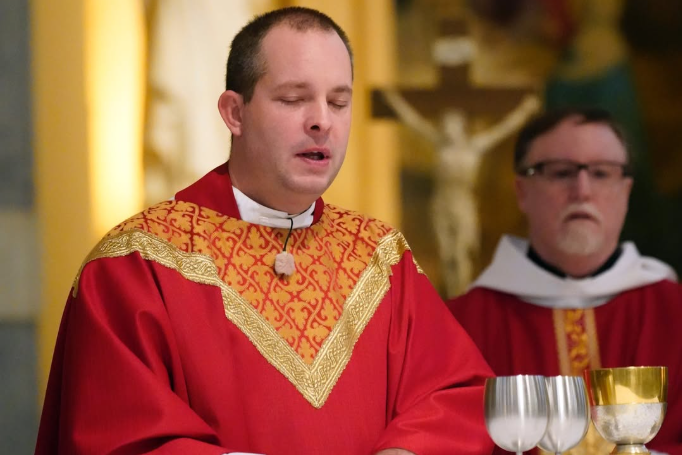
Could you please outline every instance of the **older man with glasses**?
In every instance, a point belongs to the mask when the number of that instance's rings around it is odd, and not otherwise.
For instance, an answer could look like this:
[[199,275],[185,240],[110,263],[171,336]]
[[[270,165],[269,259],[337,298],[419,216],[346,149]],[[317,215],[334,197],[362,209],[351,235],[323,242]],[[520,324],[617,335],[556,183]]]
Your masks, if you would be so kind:
[[[631,170],[632,162],[623,133],[607,111],[591,108],[550,111],[534,119],[520,132],[515,151],[515,188],[519,207],[528,218],[529,240],[507,235],[500,240],[492,262],[464,295],[449,301],[449,307],[477,344],[496,374],[581,375],[585,369],[639,365],[668,366],[670,377],[667,415],[658,436],[647,447],[673,455],[682,453],[682,335],[676,321],[682,321],[682,287],[676,281],[676,274],[669,266],[655,259],[642,256],[632,242],[619,243],[633,181]],[[608,453],[607,443],[591,429],[576,453]]]

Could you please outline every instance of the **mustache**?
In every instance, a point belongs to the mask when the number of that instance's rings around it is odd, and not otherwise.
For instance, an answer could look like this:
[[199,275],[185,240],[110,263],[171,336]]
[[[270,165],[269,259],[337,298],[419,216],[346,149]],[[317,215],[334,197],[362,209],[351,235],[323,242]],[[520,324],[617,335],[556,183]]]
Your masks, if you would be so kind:
[[590,217],[595,219],[599,222],[602,222],[603,218],[600,212],[591,204],[585,204],[575,203],[568,206],[561,212],[560,217],[561,220],[565,220],[570,217],[578,213],[586,214]]

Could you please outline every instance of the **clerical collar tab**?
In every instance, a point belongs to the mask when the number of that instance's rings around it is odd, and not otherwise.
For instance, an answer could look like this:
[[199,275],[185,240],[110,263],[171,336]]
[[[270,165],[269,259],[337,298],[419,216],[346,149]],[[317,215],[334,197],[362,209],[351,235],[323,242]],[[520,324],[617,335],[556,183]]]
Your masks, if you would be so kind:
[[233,185],[233,190],[241,218],[245,221],[255,224],[276,228],[283,228],[287,229],[291,228],[291,220],[293,220],[293,229],[303,228],[312,226],[315,203],[313,202],[309,208],[298,214],[289,214],[285,212],[272,209],[264,206],[251,199]]

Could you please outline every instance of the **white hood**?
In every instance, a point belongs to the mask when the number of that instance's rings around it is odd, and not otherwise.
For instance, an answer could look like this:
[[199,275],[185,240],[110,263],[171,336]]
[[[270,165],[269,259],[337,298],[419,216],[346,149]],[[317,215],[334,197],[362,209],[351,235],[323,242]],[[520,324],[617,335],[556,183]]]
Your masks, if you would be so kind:
[[657,259],[641,256],[633,242],[623,242],[621,255],[612,267],[596,276],[578,279],[558,277],[538,266],[526,256],[528,249],[528,242],[522,238],[506,235],[499,242],[492,262],[471,286],[491,289],[515,295],[522,300],[541,306],[553,308],[589,308],[598,306],[606,302],[619,293],[666,279],[677,281],[676,272],[665,263]]

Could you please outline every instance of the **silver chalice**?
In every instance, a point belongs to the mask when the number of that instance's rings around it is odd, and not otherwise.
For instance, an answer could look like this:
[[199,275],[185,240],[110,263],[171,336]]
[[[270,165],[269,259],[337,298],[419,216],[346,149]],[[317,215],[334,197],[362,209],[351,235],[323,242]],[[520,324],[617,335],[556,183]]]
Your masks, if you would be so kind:
[[546,382],[544,376],[524,375],[490,378],[486,380],[485,389],[485,421],[488,432],[495,443],[502,449],[520,454],[535,447],[544,435],[547,428],[549,416],[548,411],[548,402]]
[[547,387],[549,406],[549,421],[546,433],[538,444],[543,451],[560,454],[578,445],[585,436],[589,427],[590,421],[588,403],[584,381],[582,377],[576,376],[556,376],[545,378]]

